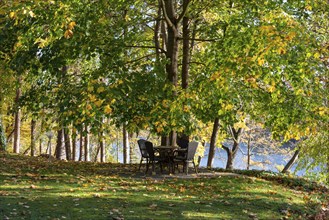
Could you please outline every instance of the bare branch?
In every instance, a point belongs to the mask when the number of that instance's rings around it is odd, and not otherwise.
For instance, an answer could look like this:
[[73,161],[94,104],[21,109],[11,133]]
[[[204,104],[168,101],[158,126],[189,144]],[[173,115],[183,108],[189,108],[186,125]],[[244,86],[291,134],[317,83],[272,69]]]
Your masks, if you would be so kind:
[[167,13],[165,1],[164,3],[164,0],[159,0],[161,3],[162,9],[164,16],[165,19],[169,27],[172,28],[172,29],[175,34],[176,36],[177,34],[177,30],[175,26],[169,17]]
[[159,36],[160,25],[161,19],[160,21],[161,17],[161,8],[159,4],[158,15],[158,17],[157,17],[155,26],[154,31],[154,42],[156,50],[157,59],[159,59],[160,44],[158,36]]
[[[189,40],[201,42],[217,42],[221,40],[219,39],[204,39],[192,38],[187,39]],[[178,37],[179,40],[183,40],[183,38],[182,37]]]
[[161,48],[158,48],[154,46],[150,46],[138,45],[127,45],[124,47],[133,48],[144,48],[155,49],[159,49],[162,53],[166,53],[166,51]]
[[186,14],[187,12],[188,7],[191,1],[189,0],[184,0],[183,3],[183,10],[181,14],[179,16],[177,20],[177,23],[179,23],[183,18]]
[[127,60],[126,64],[133,63],[137,62],[146,58],[156,55],[156,53],[151,53],[153,54],[148,54],[137,59],[128,61]]

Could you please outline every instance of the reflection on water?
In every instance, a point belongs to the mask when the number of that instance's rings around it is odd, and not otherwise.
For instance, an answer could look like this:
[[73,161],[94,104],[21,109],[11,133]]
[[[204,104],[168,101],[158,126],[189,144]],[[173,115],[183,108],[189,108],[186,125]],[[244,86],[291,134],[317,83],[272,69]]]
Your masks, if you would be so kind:
[[[261,170],[266,170],[275,172],[279,172],[278,168],[282,169],[286,164],[289,160],[291,156],[289,155],[285,155],[277,153],[267,154],[269,155],[258,153],[253,152],[251,159],[257,165],[250,165],[250,169]],[[234,169],[247,169],[247,156],[241,152],[247,153],[247,146],[242,145],[236,155],[234,162]],[[215,157],[212,166],[214,168],[225,168],[227,159],[227,152],[223,149],[215,148]],[[203,156],[200,163],[200,167],[206,167],[208,158],[208,153],[209,149],[208,146],[205,150],[204,158]],[[304,175],[304,171],[296,171],[296,175],[300,176]],[[295,166],[292,166],[291,172],[295,171]]]

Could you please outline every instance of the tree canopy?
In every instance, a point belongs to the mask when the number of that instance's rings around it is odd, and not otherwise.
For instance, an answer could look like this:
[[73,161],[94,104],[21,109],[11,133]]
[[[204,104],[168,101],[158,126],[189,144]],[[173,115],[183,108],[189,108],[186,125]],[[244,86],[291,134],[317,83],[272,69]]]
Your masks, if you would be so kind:
[[[45,118],[56,123],[58,127],[74,126],[77,130],[88,124],[91,132],[98,134],[106,117],[117,126],[126,125],[130,132],[146,129],[160,136],[173,136],[173,131],[190,135],[198,133],[203,125],[217,120],[221,133],[221,140],[233,130],[247,130],[246,119],[252,119],[270,130],[274,137],[285,141],[303,138],[313,140],[328,127],[328,23],[327,19],[329,6],[327,1],[274,1],[270,0],[254,1],[201,1],[185,0],[133,1],[125,0],[119,1],[55,0],[11,1],[0,1],[0,79],[2,88],[0,92],[1,115],[21,107],[36,118]],[[18,85],[23,91],[22,96],[14,103],[15,89]],[[310,152],[319,151],[316,146]]]

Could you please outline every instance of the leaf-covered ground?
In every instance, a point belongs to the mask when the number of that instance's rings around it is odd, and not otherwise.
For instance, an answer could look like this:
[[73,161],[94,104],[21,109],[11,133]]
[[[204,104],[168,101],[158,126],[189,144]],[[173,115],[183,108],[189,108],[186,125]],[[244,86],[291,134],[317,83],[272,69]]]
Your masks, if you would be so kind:
[[328,191],[322,187],[302,187],[308,184],[298,185],[276,179],[267,180],[261,177],[256,177],[240,175],[211,175],[207,177],[187,176],[192,178],[181,178],[185,175],[173,176],[159,176],[146,175],[142,172],[137,171],[137,165],[132,165],[87,163],[81,162],[50,161],[43,158],[34,158],[0,153],[0,219],[139,219],[272,219],[307,219],[314,215],[328,200]]

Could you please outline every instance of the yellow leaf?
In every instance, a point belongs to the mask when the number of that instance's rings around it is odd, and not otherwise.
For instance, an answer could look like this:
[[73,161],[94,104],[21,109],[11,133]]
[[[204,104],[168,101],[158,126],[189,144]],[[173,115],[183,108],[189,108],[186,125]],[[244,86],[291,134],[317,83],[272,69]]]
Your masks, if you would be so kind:
[[157,126],[161,123],[158,121],[154,123],[155,125],[156,126]]
[[312,10],[312,6],[308,5],[305,7],[306,10],[311,11]]
[[227,111],[231,110],[232,108],[233,110],[233,105],[231,104],[227,104],[222,107]]
[[125,17],[125,21],[130,21],[132,19],[128,16],[130,15],[126,15]]
[[32,18],[35,17],[35,13],[34,15],[33,11],[29,11],[30,18],[31,16]]
[[39,48],[43,48],[47,45],[48,41],[47,43],[47,37],[46,39],[38,38],[37,38],[35,42],[35,44],[38,44]]
[[188,106],[184,106],[183,109],[184,112],[188,112],[190,108]]
[[21,47],[22,45],[22,44],[19,40],[14,46],[15,50]]
[[95,105],[98,107],[100,107],[102,104],[104,100],[99,100],[95,102]]
[[304,94],[304,90],[300,89],[299,89],[297,90],[296,90],[295,94],[298,95]]
[[66,30],[64,34],[64,36],[66,39],[70,39],[73,35],[73,32],[70,30]]
[[93,107],[89,104],[87,104],[86,108],[88,109],[86,110],[91,110],[92,108]]
[[240,122],[236,122],[233,127],[236,129],[243,128],[247,128],[246,124],[242,121],[238,121]]
[[163,130],[163,128],[161,127],[157,127],[156,129],[158,133],[161,133]]
[[104,87],[100,87],[97,89],[97,93],[101,93],[106,89]]
[[285,54],[286,52],[286,51],[283,47],[279,47],[281,48],[278,48],[277,53],[280,54]]
[[287,37],[286,39],[289,40],[291,40],[296,37],[296,32],[290,32]]
[[15,16],[15,12],[10,12],[9,14],[9,18],[13,19]]
[[258,58],[258,65],[262,66],[265,62],[266,61],[262,58]]
[[94,89],[94,87],[92,86],[88,86],[87,90],[88,92],[92,92]]
[[326,111],[326,108],[324,107],[319,107],[319,115],[321,116],[325,115]]
[[168,100],[164,100],[163,99],[162,104],[165,108],[168,107]]
[[112,113],[112,110],[110,106],[108,105],[106,105],[104,111],[104,113],[108,114]]
[[94,95],[89,95],[90,100],[93,102],[97,101],[96,100],[96,96]]
[[320,54],[318,52],[314,54],[314,58],[317,59],[321,58],[320,57]]
[[68,25],[68,29],[70,30],[73,30],[76,24],[73,20],[72,23],[71,21]]
[[275,91],[276,87],[274,85],[270,85],[272,86],[269,86],[267,90],[272,93],[273,92]]
[[165,122],[164,120],[162,123],[162,126],[166,126],[167,124],[166,120]]

